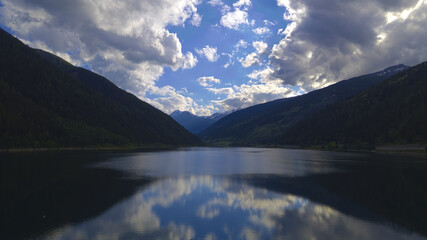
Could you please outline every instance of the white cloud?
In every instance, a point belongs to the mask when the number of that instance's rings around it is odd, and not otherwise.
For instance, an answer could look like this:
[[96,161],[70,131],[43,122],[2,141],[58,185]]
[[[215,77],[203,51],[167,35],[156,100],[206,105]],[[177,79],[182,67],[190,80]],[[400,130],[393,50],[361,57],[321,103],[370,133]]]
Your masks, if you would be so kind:
[[192,18],[190,22],[192,25],[196,26],[200,26],[202,20],[202,16],[197,13],[194,13]]
[[259,64],[260,62],[258,58],[258,56],[256,52],[253,52],[249,54],[244,58],[239,59],[243,67],[247,68],[256,64]]
[[42,49],[59,57],[72,64],[76,66],[80,66],[82,64],[81,61],[73,59],[72,59],[68,53],[61,52],[52,50],[43,42],[37,40],[32,42],[28,41],[24,39],[20,39],[23,43],[29,46],[31,45],[33,48]]
[[231,8],[231,7],[225,4],[224,3],[223,1],[219,0],[211,0],[207,2],[207,3],[213,7],[221,7],[221,12],[223,15],[229,12]]
[[231,29],[238,30],[241,25],[253,25],[255,24],[255,20],[253,20],[249,21],[248,16],[248,8],[252,5],[251,0],[239,0],[233,4],[234,10],[230,12],[231,8],[227,5],[223,5],[222,14],[222,16],[220,20],[220,24],[225,27]]
[[209,5],[214,6],[222,6],[225,4],[220,0],[211,0],[207,2]]
[[207,76],[209,77],[199,77],[197,80],[201,86],[206,87],[211,87],[214,85],[212,84],[217,84],[221,83],[220,79],[217,79],[212,76]]
[[155,99],[147,98],[142,99],[168,114],[176,110],[184,111],[188,111],[196,115],[203,116],[210,115],[216,110],[212,105],[211,107],[207,106],[203,106],[196,103],[191,97],[185,96],[177,92],[175,89],[170,86],[165,86],[167,87],[160,88],[158,92],[164,94],[162,97],[154,98]]
[[195,67],[196,63],[197,65],[198,59],[190,52],[188,52],[185,56],[183,62],[182,68],[185,69],[189,69]]
[[[231,87],[227,87],[219,88],[213,87],[213,84],[219,84],[220,80],[213,77],[203,77],[198,79],[198,82],[210,92],[221,97],[216,100],[210,101],[217,107],[214,109],[221,111],[227,111],[244,108],[254,105],[282,98],[292,97],[301,94],[301,92],[296,92],[290,88],[283,85],[281,80],[276,78],[277,79],[271,77],[273,70],[268,68],[263,70],[256,70],[247,76],[251,79],[247,84],[235,85]],[[264,52],[266,43],[258,42],[253,44],[253,45],[257,46],[259,52]],[[228,83],[227,85],[232,85]]]
[[241,39],[242,40],[239,40],[237,44],[236,43],[234,47],[236,47],[234,48],[238,50],[240,48],[247,48],[248,46],[248,44],[245,40]]
[[257,28],[256,28],[252,30],[255,34],[262,35],[269,33],[270,33],[270,29],[267,27],[259,27]]
[[233,86],[232,91],[222,89],[210,90],[218,94],[227,94],[226,98],[212,101],[214,103],[223,111],[227,111],[244,108],[278,99],[296,96],[301,94],[303,92],[296,92],[292,89],[283,85],[282,81],[279,79],[271,77],[272,75],[273,69],[269,68],[262,70],[256,70],[247,76],[252,79],[248,84],[243,84],[239,86],[235,85]]
[[233,7],[238,8],[249,6],[251,6],[252,2],[251,4],[251,0],[239,0],[233,4]]
[[418,1],[415,6],[410,6],[407,8],[402,10],[401,8],[399,11],[393,11],[387,12],[386,16],[387,18],[387,24],[391,23],[397,20],[406,20],[413,12],[421,7],[422,7],[423,4],[427,4],[426,2],[422,0],[418,0]]
[[298,93],[287,87],[283,86],[282,81],[269,81],[265,82],[261,82],[248,84],[243,84],[239,86],[234,85],[232,90],[218,89],[216,90],[216,94],[227,94],[226,98],[219,100],[211,101],[219,106],[222,111],[228,111],[237,109],[241,108],[245,108],[253,105],[263,103],[274,100],[282,98],[292,97],[297,95]]
[[217,48],[209,47],[211,46],[207,45],[204,48],[200,49],[196,49],[196,51],[199,55],[204,56],[207,60],[211,62],[215,62],[219,59],[219,55],[217,53]]
[[257,64],[261,65],[263,60],[261,59],[264,57],[266,57],[268,46],[267,44],[261,41],[256,41],[252,44],[256,51],[249,54],[244,58],[239,59],[240,63],[241,61],[242,66],[246,68],[254,65]]
[[277,24],[268,20],[263,20],[264,24],[268,26],[269,25],[273,26]]
[[224,68],[228,68],[230,66],[234,65],[235,61],[235,58],[241,48],[246,48],[250,45],[247,42],[242,39],[241,38],[234,46],[234,47],[233,51],[229,54],[224,53],[225,56],[226,54],[229,58],[227,62],[224,66]]
[[216,95],[225,95],[230,96],[235,93],[233,89],[234,88],[228,87],[226,88],[207,88],[207,90],[215,94]]
[[[183,53],[181,43],[176,34],[168,31],[167,26],[181,26],[188,22],[194,25],[200,25],[201,17],[197,12],[198,0],[160,0],[155,2],[148,0],[134,1],[130,0],[122,1],[107,0],[99,2],[80,0],[42,1],[18,0],[2,0],[4,6],[0,8],[0,23],[10,28],[17,37],[28,42],[30,46],[42,48],[65,58],[73,63],[88,65],[92,70],[105,76],[121,87],[135,94],[145,100],[147,95],[160,89],[155,86],[155,82],[163,73],[164,66],[173,70],[193,68],[197,62],[197,58],[190,52]],[[168,95],[162,97],[173,99],[173,94],[169,91],[162,91]],[[169,111],[167,107],[161,106],[162,110]],[[150,102],[159,107],[160,103]]]
[[235,9],[233,12],[229,12],[222,16],[220,21],[221,25],[227,28],[238,30],[239,26],[243,24],[249,25],[250,24],[248,20],[248,13],[239,9]]
[[427,60],[427,47],[424,43],[427,38],[427,30],[424,25],[427,20],[427,3],[422,0],[394,1],[373,0],[351,1],[344,1],[337,5],[335,0],[303,0],[299,1],[279,0],[277,5],[286,7],[284,19],[292,22],[285,29],[277,32],[286,36],[279,43],[273,46],[270,59],[273,69],[271,77],[283,79],[284,84],[301,85],[304,89],[309,90],[323,87],[340,80],[376,71],[385,67],[400,63],[411,65]]
[[253,47],[257,50],[255,51],[259,54],[265,53],[267,51],[268,47],[268,46],[265,42],[259,41],[255,41],[254,43],[253,41]]

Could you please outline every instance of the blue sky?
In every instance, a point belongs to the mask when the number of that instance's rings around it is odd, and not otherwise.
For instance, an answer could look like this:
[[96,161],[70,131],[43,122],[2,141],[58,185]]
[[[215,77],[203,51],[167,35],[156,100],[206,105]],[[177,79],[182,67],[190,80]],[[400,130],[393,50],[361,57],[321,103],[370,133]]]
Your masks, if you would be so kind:
[[[270,47],[279,42],[282,39],[276,34],[279,28],[285,28],[289,22],[283,19],[284,8],[276,6],[275,1],[259,1],[252,1],[248,11],[249,21],[254,21],[254,24],[241,24],[238,30],[227,28],[220,25],[221,13],[222,6],[213,7],[207,3],[201,5],[197,10],[203,14],[203,20],[199,26],[194,26],[186,24],[184,27],[180,26],[168,26],[168,30],[177,34],[183,46],[183,52],[194,51],[197,49],[202,49],[207,46],[216,49],[217,60],[211,61],[201,54],[196,54],[198,61],[197,65],[193,68],[189,70],[182,70],[174,71],[170,69],[166,69],[164,74],[157,83],[159,87],[170,85],[183,92],[183,95],[192,97],[201,104],[208,103],[213,100],[224,97],[216,95],[200,85],[197,79],[201,77],[210,76],[220,80],[221,82],[213,85],[217,88],[225,88],[235,85],[239,86],[251,80],[247,75],[254,70],[262,70],[263,66],[268,60],[268,54],[262,57],[264,64],[262,65],[255,64],[249,67],[244,67],[238,60],[257,50],[252,46],[252,42],[259,41],[265,42]],[[257,34],[252,31],[257,28],[269,29],[269,32],[262,34]],[[236,45],[243,40],[246,46],[236,49]],[[232,6],[233,1],[224,1],[228,6]],[[229,55],[235,50],[235,54],[231,57]],[[229,66],[225,67],[228,62]]]
[[98,1],[78,0],[0,0],[0,26],[32,47],[39,48],[49,51],[75,64],[89,69],[105,76],[117,85],[167,113],[177,110],[186,110],[199,115],[204,115],[246,107],[280,98],[290,97],[321,88],[341,80],[382,69],[388,66],[401,63],[411,65],[427,60],[427,31],[424,26],[426,20],[427,0],[360,0],[356,1],[316,0],[160,0],[121,1],[111,0]]

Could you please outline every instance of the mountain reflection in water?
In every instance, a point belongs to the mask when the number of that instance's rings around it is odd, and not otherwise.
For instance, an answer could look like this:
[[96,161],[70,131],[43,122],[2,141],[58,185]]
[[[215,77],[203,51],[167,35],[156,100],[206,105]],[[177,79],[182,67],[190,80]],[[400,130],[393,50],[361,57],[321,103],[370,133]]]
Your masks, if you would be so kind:
[[1,173],[0,215],[2,228],[0,239],[313,239],[426,239],[427,233],[427,163],[425,155],[396,155],[365,153],[351,153],[299,150],[243,148],[190,148],[161,151],[125,152],[100,152],[96,151],[70,152],[0,153]]
[[83,223],[58,229],[49,235],[46,239],[271,239],[420,239],[424,239],[416,234],[411,234],[376,222],[364,221],[342,213],[328,206],[311,201],[305,198],[289,194],[278,193],[232,180],[228,178],[207,176],[192,176],[188,177],[169,178],[160,180],[141,190],[128,199],[118,204],[98,217]]

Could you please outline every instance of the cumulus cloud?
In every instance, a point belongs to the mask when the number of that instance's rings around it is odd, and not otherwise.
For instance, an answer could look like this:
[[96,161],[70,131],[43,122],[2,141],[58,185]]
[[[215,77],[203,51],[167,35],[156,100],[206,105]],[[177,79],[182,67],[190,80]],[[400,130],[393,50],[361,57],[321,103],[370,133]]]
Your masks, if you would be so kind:
[[259,35],[263,35],[269,33],[270,33],[270,29],[267,27],[260,27],[256,28],[252,30],[255,34]]
[[225,56],[226,54],[229,58],[227,62],[224,66],[224,68],[228,68],[229,66],[234,65],[236,56],[241,48],[246,48],[250,45],[247,42],[242,39],[241,38],[234,46],[234,48],[232,52],[228,54],[224,53]]
[[[274,70],[268,67],[261,70],[256,70],[249,74],[248,76],[251,80],[247,83],[230,87],[218,88],[210,87],[206,89],[214,94],[221,96],[221,99],[211,101],[219,107],[221,111],[228,111],[236,109],[243,108],[281,98],[292,97],[301,94],[301,92],[297,92],[286,86],[284,86],[282,80],[273,76]],[[243,67],[249,67],[257,64],[260,65],[264,62],[263,58],[267,58],[269,51],[267,43],[260,41],[255,41],[251,44],[255,51],[239,59]],[[246,48],[250,46],[246,41],[241,40],[235,44],[233,52],[229,55],[229,59],[227,63],[224,67],[234,64],[234,58],[238,53],[240,48]]]
[[233,4],[234,10],[230,12],[230,7],[226,5],[223,6],[223,11],[222,9],[223,14],[220,20],[220,24],[225,27],[231,29],[238,30],[241,24],[242,25],[254,25],[254,20],[250,21],[249,22],[248,15],[248,7],[252,4],[250,0],[239,0]]
[[248,83],[246,83],[239,85],[234,85],[230,87],[217,88],[215,87],[207,87],[206,89],[213,94],[222,96],[217,100],[212,100],[211,102],[218,107],[220,111],[228,111],[247,107],[277,99],[291,97],[301,94],[301,92],[297,92],[290,88],[283,85],[280,79],[275,79],[271,77],[273,70],[269,68],[262,70],[256,70],[247,76],[251,79]]
[[261,54],[265,52],[266,52],[266,51],[268,47],[268,46],[265,42],[259,41],[255,41],[254,43],[253,41],[253,46],[256,50],[257,53]]
[[276,25],[275,23],[268,20],[264,20],[264,22],[263,20],[264,24],[268,26],[269,25],[273,26]]
[[[35,47],[40,47],[61,56],[67,56],[75,63],[87,64],[94,71],[104,75],[121,87],[136,94],[143,99],[152,91],[156,91],[155,81],[163,74],[164,67],[168,67],[173,70],[193,68],[198,60],[191,52],[183,53],[181,44],[176,34],[168,31],[165,26],[176,25],[184,25],[187,21],[194,25],[200,25],[201,17],[197,12],[198,0],[161,0],[154,2],[149,0],[133,1],[119,1],[107,0],[100,2],[77,0],[47,1],[13,0],[1,0],[4,6],[0,8],[0,20],[2,24],[10,28],[18,38],[28,41],[29,45]],[[165,111],[169,111],[166,107],[161,107]]]
[[220,10],[223,15],[227,13],[231,10],[231,7],[230,6],[225,4],[222,0],[211,0],[206,3],[213,7],[220,7]]
[[235,9],[234,11],[226,13],[226,14],[222,16],[220,21],[221,25],[227,28],[238,30],[239,26],[243,24],[249,24],[248,17],[248,13],[245,11],[239,9]]
[[234,94],[235,92],[232,87],[227,87],[225,88],[207,88],[207,90],[217,95],[226,95],[230,96]]
[[238,41],[235,45],[235,49],[246,48],[247,48],[249,44],[244,40],[242,39]]
[[225,4],[220,0],[211,0],[207,2],[209,5],[214,6],[222,6]]
[[238,8],[249,6],[251,6],[252,2],[251,4],[251,0],[239,0],[233,4],[233,7]]
[[245,108],[257,104],[263,103],[277,99],[291,97],[297,95],[291,88],[283,87],[280,83],[268,82],[270,83],[258,84],[243,84],[239,86],[234,86],[234,93],[229,95],[227,98],[220,100],[213,100],[213,102],[219,106],[223,111],[228,111],[241,108]]
[[262,58],[266,56],[268,48],[268,45],[265,43],[261,41],[256,41],[252,44],[256,51],[249,54],[244,58],[241,58],[239,61],[241,62],[242,66],[246,68],[254,65],[257,64],[261,65],[262,63]]
[[270,58],[273,68],[272,77],[282,79],[285,84],[299,85],[308,91],[328,85],[337,81],[381,69],[388,66],[400,63],[411,65],[427,60],[427,46],[424,42],[427,38],[427,30],[424,25],[427,20],[427,3],[422,0],[396,1],[374,0],[349,1],[327,0],[304,0],[298,1],[278,0],[278,5],[286,8],[284,19],[290,22],[286,28],[277,32],[286,36],[279,43],[273,46]]
[[184,57],[182,68],[185,69],[189,69],[195,67],[196,63],[197,65],[198,59],[190,52],[188,52]]
[[222,82],[220,80],[213,77],[214,76],[209,76],[207,77],[199,77],[197,80],[201,86],[206,87],[212,87],[214,83],[215,84],[218,84]]
[[240,61],[243,67],[247,68],[256,64],[260,62],[258,59],[258,56],[256,52],[253,52],[249,54],[244,58],[241,58]]
[[192,25],[196,26],[200,26],[202,20],[202,16],[197,13],[194,13],[192,18],[190,22]]
[[211,62],[215,62],[219,59],[219,55],[217,53],[217,48],[209,47],[211,46],[207,45],[204,48],[200,49],[196,49],[196,51],[199,55],[204,56],[207,60]]
[[283,85],[281,79],[275,79],[271,77],[272,69],[267,68],[267,69],[252,72],[248,77],[252,79],[248,84],[242,84],[239,86],[235,85],[231,88],[217,88],[219,89],[212,88],[208,90],[216,94],[226,94],[225,98],[218,100],[213,100],[212,102],[219,106],[222,111],[228,111],[240,108],[245,108],[257,104],[263,103],[277,99],[291,97],[301,94],[300,92],[296,92],[292,89]]
[[161,97],[151,98],[143,98],[143,100],[149,103],[155,107],[162,110],[167,113],[171,113],[175,110],[188,111],[196,115],[206,116],[212,114],[212,110],[213,111],[217,109],[213,106],[202,106],[197,103],[194,99],[188,96],[184,96],[185,93],[180,93],[170,86],[164,86],[166,87],[152,89],[151,92],[153,94],[161,95]]

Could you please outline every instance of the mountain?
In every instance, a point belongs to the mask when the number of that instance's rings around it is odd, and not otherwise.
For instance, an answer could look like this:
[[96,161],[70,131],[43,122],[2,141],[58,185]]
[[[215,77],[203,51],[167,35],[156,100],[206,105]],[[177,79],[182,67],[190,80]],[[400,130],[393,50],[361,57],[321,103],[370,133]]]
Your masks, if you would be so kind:
[[105,78],[99,75],[82,68],[75,67],[66,61],[48,53],[30,48],[0,28],[0,148],[43,147],[79,147],[145,145],[163,144],[170,145],[188,145],[201,144],[200,140],[177,123],[172,118],[129,93],[119,88]]
[[331,104],[349,98],[366,89],[386,79],[391,76],[408,68],[403,65],[396,65],[375,73],[365,75],[342,81],[322,89],[316,90],[303,95],[291,98],[281,99],[253,106],[233,113],[221,119],[200,133],[199,136],[207,142],[216,144],[227,145],[259,145],[274,144],[277,138],[283,135],[291,126]]
[[297,124],[283,133],[278,142],[279,144],[320,145],[332,147],[369,148],[383,144],[404,144],[427,143],[427,62],[425,62],[395,75],[385,81],[362,92],[350,99],[331,105]]
[[217,121],[225,116],[226,116],[232,112],[216,113],[210,116],[197,116],[187,111],[181,111],[177,110],[170,114],[171,117],[189,131],[194,134],[198,134],[199,133]]

